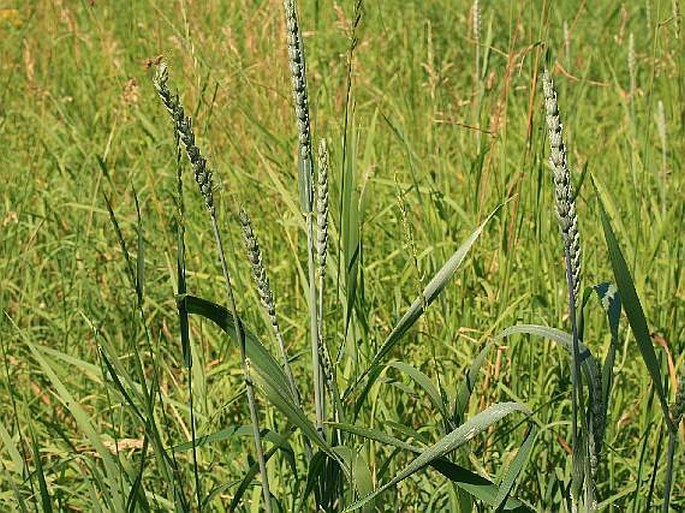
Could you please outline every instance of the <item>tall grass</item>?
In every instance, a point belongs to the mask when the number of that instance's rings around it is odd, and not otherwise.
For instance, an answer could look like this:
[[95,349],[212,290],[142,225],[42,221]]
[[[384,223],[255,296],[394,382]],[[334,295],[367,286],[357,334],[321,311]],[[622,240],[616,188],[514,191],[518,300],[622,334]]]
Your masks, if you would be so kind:
[[[2,193],[0,197],[0,292],[3,371],[0,389],[0,510],[18,511],[451,511],[679,510],[683,505],[682,424],[683,403],[682,238],[675,228],[684,214],[679,156],[683,153],[680,16],[678,2],[617,7],[610,2],[548,9],[497,8],[482,2],[390,2],[378,3],[284,2],[283,10],[247,2],[152,7],[136,1],[114,8],[104,3],[30,5],[0,9],[2,79],[0,115]],[[170,70],[183,95],[161,88],[173,116],[171,125],[149,74]],[[549,49],[565,49],[544,75],[542,40]],[[198,187],[185,187],[180,177],[190,168]],[[581,285],[579,230],[583,229]]]

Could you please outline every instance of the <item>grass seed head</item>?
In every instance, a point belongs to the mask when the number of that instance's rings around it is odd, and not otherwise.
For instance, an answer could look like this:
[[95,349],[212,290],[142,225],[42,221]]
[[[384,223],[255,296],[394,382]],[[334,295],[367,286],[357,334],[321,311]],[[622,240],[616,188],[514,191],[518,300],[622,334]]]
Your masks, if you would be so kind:
[[329,203],[329,189],[328,185],[329,163],[329,157],[326,140],[321,138],[319,149],[318,170],[317,197],[317,224],[318,232],[317,245],[319,261],[319,267],[321,274],[325,273],[328,244],[328,225]]
[[300,182],[303,187],[301,191],[301,202],[303,210],[306,214],[311,213],[313,206],[313,191],[311,186],[312,162],[311,136],[309,110],[304,51],[303,43],[294,2],[293,0],[284,0],[288,55],[296,117],[298,127]]
[[153,82],[159,96],[171,116],[176,131],[190,161],[194,176],[207,208],[213,218],[216,214],[213,193],[213,172],[208,168],[206,160],[196,144],[191,118],[185,115],[184,109],[177,94],[172,95],[168,87],[168,67],[163,61],[157,69]]
[[260,299],[268,314],[272,323],[276,322],[276,315],[274,298],[266,271],[264,267],[260,247],[257,239],[254,233],[250,217],[244,209],[241,209],[239,213],[239,219],[241,226],[247,255],[251,265],[253,277],[257,286]]
[[555,199],[555,205],[558,221],[565,247],[569,254],[571,263],[571,271],[574,297],[576,304],[579,300],[581,277],[581,256],[580,239],[571,174],[568,164],[566,147],[563,139],[562,126],[559,112],[557,95],[552,79],[547,70],[544,70],[542,78],[545,105],[546,121],[550,145],[550,163],[552,167]]

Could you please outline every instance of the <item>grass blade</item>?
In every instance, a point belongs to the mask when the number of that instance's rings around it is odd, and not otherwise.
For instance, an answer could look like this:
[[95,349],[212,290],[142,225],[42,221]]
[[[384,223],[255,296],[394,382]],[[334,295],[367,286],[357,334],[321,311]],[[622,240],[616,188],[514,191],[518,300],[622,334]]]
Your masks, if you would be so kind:
[[529,410],[518,403],[509,402],[496,404],[481,412],[448,434],[432,446],[426,449],[402,471],[390,481],[370,494],[350,505],[343,511],[348,512],[358,509],[382,493],[420,470],[433,461],[442,457],[468,442],[481,432],[511,413],[517,411],[528,414]]
[[[498,503],[496,499],[499,494],[499,486],[480,475],[474,473],[467,469],[444,458],[440,458],[428,463],[435,469],[461,489],[490,506],[494,506]],[[386,445],[417,454],[421,454],[423,449],[375,429],[367,428],[341,423],[332,423],[331,426],[357,436],[382,443]],[[507,497],[503,506],[504,510],[514,510],[529,511],[518,499]]]
[[[523,324],[519,324],[506,329],[500,333],[495,338],[496,340],[516,334],[523,334],[534,335],[551,340],[558,343],[572,355],[573,347],[572,335],[556,328],[541,325]],[[580,365],[588,380],[593,383],[600,378],[597,374],[598,364],[590,351],[582,342],[578,341]]]
[[[245,331],[246,354],[256,371],[255,380],[263,389],[270,402],[277,408],[314,443],[330,456],[337,459],[329,446],[311,423],[301,408],[297,406],[293,397],[286,377],[279,364],[252,333]],[[231,337],[236,339],[234,319],[230,312],[224,307],[206,300],[185,294],[177,300],[185,302],[189,313],[200,315],[212,321]]]
[[449,419],[446,406],[438,389],[426,374],[420,371],[414,367],[406,363],[398,361],[389,362],[388,366],[396,369],[405,374],[410,378],[425,391],[435,407],[441,414],[445,420]]
[[519,449],[514,459],[508,469],[500,485],[499,491],[497,495],[495,509],[499,510],[504,505],[512,490],[514,483],[527,464],[537,435],[537,428],[535,424],[531,424],[523,443]]
[[671,431],[675,430],[669,411],[667,399],[662,383],[662,379],[659,364],[652,343],[645,315],[634,284],[633,280],[622,252],[620,248],[605,208],[603,199],[596,189],[600,207],[600,216],[614,276],[620,295],[622,303],[632,331],[645,364],[649,373],[663,412],[664,419]]
[[475,359],[469,369],[464,379],[459,385],[455,399],[452,421],[455,427],[463,422],[464,414],[474,387],[479,372],[491,347],[489,342],[481,351]]
[[430,281],[424,290],[422,296],[416,298],[410,307],[392,331],[374,357],[370,368],[376,367],[382,361],[397,343],[423,314],[425,310],[438,296],[450,281],[463,262],[467,254],[481,234],[487,224],[501,207],[501,205],[496,208],[474,232],[468,237]]
[[32,427],[31,425],[29,428],[34,461],[35,461],[36,468],[35,473],[37,474],[41,499],[42,509],[44,513],[53,513],[52,504],[52,500],[49,493],[42,463],[42,459],[40,453],[40,449]]

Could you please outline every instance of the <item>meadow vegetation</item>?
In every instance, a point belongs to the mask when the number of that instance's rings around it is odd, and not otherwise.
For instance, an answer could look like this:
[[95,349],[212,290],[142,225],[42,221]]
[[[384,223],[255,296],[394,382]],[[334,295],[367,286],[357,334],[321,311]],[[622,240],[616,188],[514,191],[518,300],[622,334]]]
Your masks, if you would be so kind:
[[491,511],[685,511],[685,326],[685,173],[685,49],[678,1],[550,3],[410,2],[173,1],[52,1],[0,3],[0,511]]

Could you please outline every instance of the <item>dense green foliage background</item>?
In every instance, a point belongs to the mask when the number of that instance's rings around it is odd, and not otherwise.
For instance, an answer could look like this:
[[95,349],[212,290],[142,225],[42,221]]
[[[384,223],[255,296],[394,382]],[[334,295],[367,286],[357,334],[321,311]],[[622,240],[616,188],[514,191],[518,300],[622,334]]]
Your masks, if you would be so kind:
[[[412,2],[390,0],[366,3],[353,59],[348,138],[343,157],[352,4],[302,1],[300,18],[304,33],[314,136],[328,138],[332,162],[332,244],[326,309],[333,320],[326,327],[334,347],[343,347],[338,375],[342,387],[354,379],[421,288],[490,211],[508,200],[474,247],[463,270],[391,356],[424,371],[449,397],[488,338],[519,321],[569,329],[561,240],[556,225],[538,75],[547,58],[556,81],[577,194],[586,286],[612,279],[590,175],[609,193],[612,219],[645,309],[670,396],[675,394],[676,369],[685,369],[685,231],[685,173],[684,35],[670,2],[483,2],[479,46],[475,38],[470,4],[443,0]],[[140,199],[145,241],[145,305],[155,356],[145,360],[159,369],[165,442],[174,446],[190,440],[186,379],[179,342],[175,299],[175,149],[171,126],[150,82],[155,59],[163,54],[213,169],[240,311],[250,328],[269,341],[269,324],[259,307],[232,210],[241,203],[251,212],[270,276],[298,381],[309,391],[304,232],[297,201],[296,137],[280,1],[57,1],[0,2],[0,337],[3,352],[0,400],[0,510],[18,509],[17,494],[41,508],[37,472],[44,473],[55,510],[95,512],[94,471],[100,460],[30,345],[36,346],[107,445],[126,439],[120,458],[135,462],[140,455],[141,427],[103,371],[98,345],[112,347],[123,366],[130,365],[132,344],[147,352],[135,297],[102,195],[109,195],[132,254],[136,247],[135,189]],[[568,354],[547,340],[519,337],[500,341],[482,372],[468,410],[472,414],[498,401],[520,401],[531,409],[541,431],[516,493],[541,510],[558,510],[570,472],[570,371]],[[609,511],[643,511],[660,506],[663,481],[664,426],[633,337],[624,321],[598,491]],[[194,398],[200,436],[249,423],[237,351],[209,322],[192,321]],[[387,369],[357,420],[358,425],[386,428],[399,437],[437,441],[443,425],[423,391],[399,371]],[[189,290],[196,295],[224,302],[212,237],[201,199],[187,174],[186,189]],[[210,506],[223,512],[251,461],[251,438],[235,436],[204,445],[198,453],[204,492],[220,487]],[[447,480],[429,468],[379,499],[377,511],[460,511]],[[515,417],[459,451],[460,463],[494,480],[519,446],[524,432]],[[354,293],[339,282],[340,252],[338,198],[341,172],[354,176],[359,260]],[[300,475],[294,480],[286,462],[270,462],[273,494],[289,504],[307,478],[300,440],[293,439]],[[610,332],[594,297],[586,323],[586,343],[597,356],[606,353]],[[172,497],[152,459],[144,472],[143,487],[159,509],[169,508]],[[685,463],[681,450],[676,456],[673,511],[685,509]],[[359,441],[374,477],[392,450]],[[265,427],[284,429],[284,417],[260,398]],[[192,464],[188,450],[177,453],[192,497]],[[356,308],[346,342],[341,321],[347,300]],[[256,509],[260,491],[257,479],[239,508]],[[26,448],[28,475],[18,468],[9,447]],[[411,459],[401,452],[389,463],[391,475]],[[40,451],[42,471],[31,447],[31,432]],[[658,130],[663,112],[665,143]],[[405,238],[412,231],[416,254]]]

